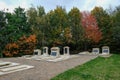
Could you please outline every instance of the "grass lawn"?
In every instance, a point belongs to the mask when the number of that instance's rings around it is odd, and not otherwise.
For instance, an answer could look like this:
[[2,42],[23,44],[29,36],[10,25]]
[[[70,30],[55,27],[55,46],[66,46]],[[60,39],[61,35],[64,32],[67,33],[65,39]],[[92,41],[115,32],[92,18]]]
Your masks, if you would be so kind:
[[117,55],[116,54],[112,55],[113,56],[107,58],[99,57],[84,64],[76,67],[65,72],[60,74],[57,76],[51,79],[52,80],[120,80],[120,55]]

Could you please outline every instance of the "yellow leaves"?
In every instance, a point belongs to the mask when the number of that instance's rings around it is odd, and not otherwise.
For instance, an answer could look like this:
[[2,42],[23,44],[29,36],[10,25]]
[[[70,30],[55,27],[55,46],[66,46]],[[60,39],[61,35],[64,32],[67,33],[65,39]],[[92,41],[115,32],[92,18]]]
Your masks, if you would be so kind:
[[67,43],[70,43],[72,40],[72,36],[70,28],[66,27],[68,28],[65,28],[65,31],[64,36]]
[[63,35],[67,38],[72,38],[72,37],[71,33],[70,28],[65,28],[65,35]]

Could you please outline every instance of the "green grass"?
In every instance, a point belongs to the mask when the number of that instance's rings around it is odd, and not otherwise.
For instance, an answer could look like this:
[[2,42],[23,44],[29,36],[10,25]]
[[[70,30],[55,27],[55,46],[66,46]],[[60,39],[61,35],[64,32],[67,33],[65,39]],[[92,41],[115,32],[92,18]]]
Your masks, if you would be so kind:
[[112,55],[113,56],[107,58],[99,57],[84,64],[76,67],[65,72],[60,74],[57,76],[51,79],[52,80],[120,80],[120,55],[115,55],[116,54]]

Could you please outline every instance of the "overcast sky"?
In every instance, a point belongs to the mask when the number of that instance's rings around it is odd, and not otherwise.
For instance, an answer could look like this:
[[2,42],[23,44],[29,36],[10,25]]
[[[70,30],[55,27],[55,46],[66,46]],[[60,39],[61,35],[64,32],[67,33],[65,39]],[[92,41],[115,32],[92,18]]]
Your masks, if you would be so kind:
[[13,12],[14,8],[17,8],[19,6],[23,8],[27,9],[32,6],[31,5],[31,3],[34,7],[35,5],[35,7],[40,5],[44,7],[46,12],[47,12],[51,10],[56,8],[56,6],[62,6],[62,7],[66,8],[67,11],[70,11],[71,9],[71,8],[75,7],[79,8],[80,11],[88,10],[88,11],[92,10],[95,6],[100,6],[104,8],[104,9],[108,9],[110,6],[114,8],[115,7],[119,5],[120,5],[120,0],[0,0],[0,10],[9,9],[9,12]]

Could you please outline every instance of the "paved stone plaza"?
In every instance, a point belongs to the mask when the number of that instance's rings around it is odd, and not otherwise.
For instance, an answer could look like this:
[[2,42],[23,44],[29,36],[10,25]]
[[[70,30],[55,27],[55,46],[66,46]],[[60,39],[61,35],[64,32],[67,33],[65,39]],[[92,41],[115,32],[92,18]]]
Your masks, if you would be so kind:
[[34,66],[34,68],[25,70],[24,71],[20,71],[16,72],[3,75],[0,76],[0,80],[49,80],[53,77],[69,69],[74,68],[74,67],[82,64],[88,61],[97,57],[97,55],[93,55],[81,54],[82,55],[78,55],[78,57],[68,59],[63,61],[57,62],[53,63],[55,62],[41,61],[42,60],[38,61],[32,59],[18,58],[8,58],[0,59],[0,60],[5,61],[9,61],[22,64],[30,65]]

